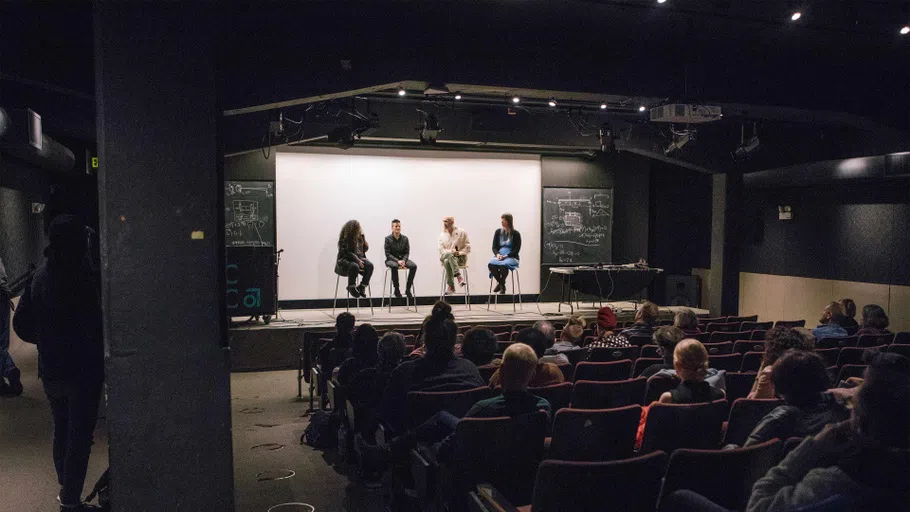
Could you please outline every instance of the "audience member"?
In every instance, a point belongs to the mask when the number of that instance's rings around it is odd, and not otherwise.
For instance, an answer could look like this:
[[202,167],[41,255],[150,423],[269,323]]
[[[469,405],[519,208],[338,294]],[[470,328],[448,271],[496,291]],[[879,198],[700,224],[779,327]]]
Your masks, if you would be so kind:
[[659,308],[655,303],[648,301],[640,305],[635,317],[635,324],[621,332],[627,339],[633,336],[651,336],[658,322],[659,312]]
[[496,338],[494,333],[488,329],[478,327],[471,329],[464,333],[464,337],[461,350],[462,357],[474,363],[478,368],[483,367],[497,367],[501,364],[501,360],[494,357],[498,347]]
[[690,308],[679,308],[675,314],[674,319],[674,326],[682,330],[685,337],[694,337],[701,333],[697,316]]
[[783,511],[833,498],[839,505],[824,510],[859,510],[904,511],[910,509],[910,396],[910,377],[887,367],[870,366],[863,384],[859,389],[851,420],[827,426],[818,434],[805,440],[755,484],[746,512]]
[[[429,315],[424,318],[415,340],[415,349],[406,357],[411,358],[416,358],[423,357],[425,353],[426,328],[433,315]],[[453,321],[454,321],[454,315],[450,304],[438,300],[434,307],[437,306],[440,308],[440,314]],[[456,340],[455,354],[459,354],[461,348]]]
[[830,379],[821,357],[811,352],[793,350],[789,350],[774,364],[771,377],[777,395],[783,399],[785,404],[775,408],[761,420],[747,439],[745,446],[759,444],[775,438],[783,439],[818,434],[826,424],[845,420],[848,415],[846,409],[834,401],[825,399],[825,393],[830,386]]
[[346,390],[348,400],[354,405],[356,413],[356,428],[365,435],[369,435],[375,429],[376,421],[376,410],[391,375],[406,353],[407,347],[403,336],[397,332],[387,332],[379,341],[377,348],[376,366],[363,369],[355,374]]
[[104,375],[102,316],[99,280],[90,263],[88,233],[85,225],[72,215],[59,215],[51,221],[48,231],[50,244],[45,250],[46,261],[38,268],[31,283],[19,302],[14,319],[14,327],[19,337],[28,342],[37,343],[39,358],[39,373],[51,408],[54,424],[53,456],[60,490],[61,511],[87,510],[81,496],[89,459]]
[[889,319],[885,311],[881,306],[874,304],[870,304],[863,307],[862,318],[862,325],[856,335],[871,335],[892,334],[888,329],[889,325]]
[[552,322],[545,320],[535,322],[532,326],[532,328],[538,330],[543,333],[546,338],[547,343],[547,347],[551,347],[554,343],[555,339],[555,334],[556,330]]
[[349,357],[349,353],[352,343],[355,326],[355,317],[351,314],[347,312],[342,312],[336,318],[336,332],[334,337],[328,342],[323,345],[319,350],[317,359],[323,374],[330,375],[334,368],[338,366]]
[[472,389],[486,385],[474,364],[468,360],[454,356],[454,348],[457,336],[457,327],[454,321],[449,318],[451,314],[451,306],[441,301],[437,301],[426,324],[425,335],[425,356],[419,359],[403,362],[392,372],[379,409],[382,420],[396,433],[402,432],[405,424],[407,393],[411,391],[452,391]]
[[597,348],[601,347],[610,348],[619,348],[631,346],[628,339],[625,335],[613,332],[617,326],[617,320],[613,311],[610,307],[606,306],[598,310],[596,322],[596,339],[589,344],[587,348]]
[[747,398],[752,399],[771,399],[776,398],[773,381],[771,377],[774,363],[789,349],[802,350],[812,350],[804,336],[794,329],[785,327],[776,327],[766,332],[766,346],[761,365],[752,388]]
[[847,332],[840,324],[844,315],[844,309],[842,304],[838,302],[830,302],[824,309],[821,317],[819,321],[820,325],[816,328],[812,330],[812,334],[818,339],[833,337],[840,337],[847,336]]
[[684,339],[678,343],[674,349],[673,362],[676,373],[680,380],[680,384],[673,390],[662,394],[659,399],[661,403],[684,404],[711,402],[725,397],[724,392],[711,386],[705,379],[708,374],[708,355],[707,351],[702,343],[693,339]]
[[588,327],[586,321],[586,320],[583,316],[579,314],[575,314],[570,317],[566,322],[565,326],[573,325],[577,325],[585,329]]
[[351,356],[341,363],[338,370],[337,381],[342,387],[347,387],[355,374],[364,369],[374,367],[377,363],[378,356],[377,349],[379,338],[377,331],[371,324],[365,323],[357,328],[352,340]]
[[19,396],[23,391],[19,369],[16,366],[9,352],[10,344],[10,310],[8,305],[12,295],[8,283],[8,278],[1,258],[0,260],[0,396]]
[[570,364],[570,361],[566,353],[581,350],[585,350],[580,346],[584,338],[584,329],[580,326],[574,323],[566,326],[563,330],[559,341],[546,350],[545,354],[539,361],[551,363],[558,365]]
[[658,350],[664,359],[663,363],[654,364],[645,368],[640,377],[650,378],[662,370],[670,370],[674,369],[674,351],[676,346],[684,337],[684,332],[679,326],[664,326],[657,329],[653,335],[653,342],[658,345]]
[[859,326],[855,319],[856,315],[856,304],[852,299],[846,298],[840,301],[844,309],[844,315],[840,320],[840,325],[846,329],[858,329]]
[[[517,336],[517,342],[525,344],[529,346],[534,350],[537,360],[536,370],[531,378],[529,385],[531,387],[540,387],[547,386],[564,382],[564,377],[561,371],[557,365],[550,363],[538,361],[546,352],[546,342],[543,334],[538,330],[531,328],[521,329]],[[501,367],[495,372],[490,379],[489,385],[494,388],[501,387],[502,383]]]

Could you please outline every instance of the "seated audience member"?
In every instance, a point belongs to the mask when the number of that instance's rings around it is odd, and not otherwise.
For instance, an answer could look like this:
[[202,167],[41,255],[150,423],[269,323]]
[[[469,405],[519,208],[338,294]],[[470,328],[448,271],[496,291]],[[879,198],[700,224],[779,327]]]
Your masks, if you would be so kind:
[[674,369],[674,351],[676,346],[684,337],[684,332],[681,328],[674,326],[664,326],[657,329],[653,336],[654,343],[658,345],[658,348],[665,362],[652,365],[644,369],[640,377],[650,378],[662,370],[670,370]]
[[840,325],[846,329],[852,328],[857,329],[859,326],[855,319],[856,315],[856,304],[852,299],[847,298],[840,300],[840,302],[844,309],[844,316],[840,318]]
[[847,332],[840,324],[844,315],[844,309],[842,304],[838,302],[831,302],[823,309],[823,314],[819,321],[820,325],[816,328],[812,330],[812,334],[818,339],[833,337],[840,337],[847,336]]
[[690,308],[681,308],[675,313],[674,320],[674,326],[682,330],[685,337],[694,337],[701,333],[697,316]]
[[[887,352],[883,352],[879,349],[871,348],[864,351],[862,355],[862,363],[868,366],[864,373],[869,372],[868,368],[874,366],[880,369],[885,369],[910,376],[910,359],[899,354]],[[855,400],[856,393],[864,381],[864,377],[850,377],[845,381],[838,383],[841,387],[830,389],[827,394],[833,400],[846,404],[852,405]]]
[[566,322],[565,326],[574,325],[578,325],[583,329],[587,328],[587,324],[585,319],[581,314],[577,314],[570,317]]
[[457,337],[457,327],[454,321],[450,319],[451,307],[443,302],[437,301],[426,324],[425,335],[425,355],[421,358],[401,363],[391,374],[379,408],[382,420],[391,428],[393,433],[401,432],[405,425],[407,393],[413,391],[455,391],[472,389],[486,385],[474,364],[469,360],[455,356],[454,348]]
[[756,445],[775,438],[785,440],[791,437],[803,437],[816,434],[827,424],[845,420],[848,416],[846,409],[834,401],[825,399],[825,392],[830,388],[830,380],[823,361],[820,356],[811,352],[792,350],[785,353],[773,366],[771,378],[777,395],[783,399],[785,404],[775,408],[761,420],[747,439],[745,446]]
[[372,325],[367,323],[362,325],[356,329],[352,341],[351,356],[339,365],[336,381],[343,387],[347,387],[355,374],[364,369],[374,367],[377,362],[377,346],[379,339],[377,331]]
[[548,362],[558,365],[571,364],[566,353],[581,350],[585,350],[580,346],[584,338],[584,331],[582,327],[576,324],[570,324],[565,327],[561,334],[560,340],[551,347],[546,350],[545,356],[540,359],[541,362]]
[[541,331],[545,335],[547,343],[547,347],[551,347],[554,343],[555,339],[555,328],[551,321],[543,320],[535,322],[532,326],[532,328]]
[[501,360],[495,357],[497,346],[497,341],[493,332],[488,329],[482,328],[473,328],[464,333],[464,337],[461,349],[461,356],[466,359],[474,363],[478,368],[483,367],[497,367],[501,364]]
[[659,309],[655,303],[648,301],[640,305],[635,317],[635,324],[621,332],[627,339],[633,336],[646,336],[650,337],[658,323]]
[[711,402],[725,397],[724,392],[711,386],[705,379],[708,374],[708,355],[707,351],[702,343],[693,339],[684,339],[675,346],[674,350],[673,362],[676,373],[680,380],[680,384],[673,390],[662,394],[659,399],[659,403],[688,404]]
[[[545,362],[540,362],[539,359],[544,355],[546,348],[546,343],[544,335],[538,330],[531,328],[521,329],[517,336],[517,342],[525,344],[529,346],[534,350],[537,360],[536,369],[528,385],[531,387],[540,387],[547,386],[564,382],[564,377],[557,365]],[[495,372],[490,379],[489,385],[494,388],[501,387],[502,377],[501,368]]]
[[889,318],[881,306],[874,304],[863,306],[862,325],[857,335],[869,335],[892,334],[888,329],[889,325]]
[[[422,323],[415,340],[415,349],[406,357],[411,358],[416,358],[423,357],[425,353],[426,326],[433,316],[427,315]],[[454,321],[454,317],[451,306],[447,303],[438,300],[434,306],[440,308],[440,315],[443,315],[450,320]],[[460,351],[460,345],[456,342],[455,352],[456,356]]]
[[751,512],[787,510],[833,498],[839,506],[823,510],[905,511],[910,509],[910,396],[910,377],[887,367],[869,366],[863,385],[859,389],[851,420],[827,426],[818,434],[805,440],[755,484],[746,511]]
[[323,392],[323,399],[327,398],[327,389],[326,385],[334,370],[338,366],[350,356],[350,351],[355,322],[355,317],[351,314],[347,312],[342,312],[336,318],[336,333],[334,337],[320,348],[317,354],[317,361],[321,370],[319,376],[319,385]]
[[805,337],[795,329],[783,327],[776,327],[766,332],[766,344],[762,362],[751,391],[747,397],[749,399],[771,399],[776,398],[773,382],[771,376],[774,363],[789,349],[802,350],[812,350]]
[[380,339],[376,349],[377,353],[376,365],[361,370],[354,375],[346,389],[348,399],[355,407],[357,423],[355,427],[365,435],[369,435],[375,428],[376,422],[376,409],[382,396],[387,383],[393,371],[398,365],[406,353],[406,346],[404,338],[399,332],[388,332]]
[[598,310],[596,322],[596,339],[588,344],[587,348],[598,348],[602,347],[609,348],[619,348],[631,346],[627,337],[622,334],[614,332],[617,326],[617,321],[613,310],[609,307],[605,306]]

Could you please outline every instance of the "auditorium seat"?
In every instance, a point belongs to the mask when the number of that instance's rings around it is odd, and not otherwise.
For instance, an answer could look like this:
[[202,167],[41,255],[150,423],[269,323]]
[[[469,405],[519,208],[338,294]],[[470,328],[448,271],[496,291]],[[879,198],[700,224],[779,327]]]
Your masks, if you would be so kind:
[[572,382],[574,379],[574,365],[570,363],[568,364],[563,364],[557,365],[564,377],[565,381]]
[[540,464],[534,487],[532,505],[516,509],[513,504],[492,497],[495,492],[488,486],[479,486],[477,492],[472,492],[471,497],[477,512],[504,512],[517,510],[521,512],[602,512],[606,510],[629,512],[654,512],[668,458],[667,454],[660,451],[630,459],[605,462],[581,462],[546,460]]
[[806,320],[779,320],[774,323],[774,327],[785,327],[789,328],[800,327],[805,327]]
[[667,319],[663,320],[660,320],[658,323],[659,326],[670,326],[674,325],[674,320],[672,319]]
[[680,382],[679,378],[672,376],[653,376],[648,378],[645,393],[644,405],[648,405],[658,400],[662,394],[676,388]]
[[663,364],[663,359],[659,357],[655,358],[640,358],[636,360],[633,369],[631,377],[635,378],[640,376],[645,369],[652,365],[657,364]]
[[733,353],[734,342],[730,341],[726,341],[724,342],[713,342],[704,344],[704,346],[709,355],[724,355]]
[[860,328],[859,326],[848,326],[850,327],[845,327],[845,331],[846,330],[848,335],[852,336],[856,334]]
[[861,347],[874,347],[891,344],[895,338],[895,334],[883,334],[879,335],[863,335],[858,337],[858,342],[856,346]]
[[862,378],[867,367],[866,365],[862,365],[846,364],[848,365],[843,365],[840,369],[836,382],[840,382],[845,381],[849,378],[853,377]]
[[910,358],[910,344],[898,344],[894,343],[887,348],[888,352],[896,353],[906,357]]
[[534,395],[545,399],[550,403],[552,414],[555,415],[557,411],[563,408],[569,407],[571,401],[574,385],[570,382],[565,382],[548,386],[527,388],[529,392]]
[[836,347],[835,348],[831,348],[821,349],[817,348],[813,351],[824,359],[825,367],[836,366],[841,349]]
[[761,367],[764,356],[764,352],[748,352],[742,355],[742,361],[738,371],[743,373],[748,372],[757,372]]
[[642,409],[641,405],[631,405],[623,407],[610,409],[585,409],[565,408],[555,413],[552,441],[545,458],[569,461],[605,461],[628,458],[632,456],[637,431]]
[[570,406],[575,409],[608,409],[642,404],[647,382],[646,378],[639,378],[608,382],[579,380],[575,382]]
[[732,401],[741,398],[745,398],[751,390],[757,374],[754,372],[727,372],[725,376],[726,394],[728,401]]
[[767,330],[753,330],[750,339],[753,340],[762,340],[762,341],[766,339]]
[[587,357],[587,361],[592,362],[604,362],[619,361],[627,359],[633,361],[639,358],[641,349],[635,345],[631,347],[613,348],[599,347],[590,349],[590,352]]
[[632,336],[628,338],[629,342],[632,346],[641,347],[648,344],[651,344],[653,340],[651,336]]
[[875,348],[883,350],[887,347],[882,346],[880,347],[867,347],[869,348],[853,347],[843,348],[840,353],[837,361],[837,365],[839,368],[845,365],[852,365],[863,364],[862,357],[863,353],[870,348]]
[[731,332],[715,331],[712,332],[708,342],[711,343],[728,342],[733,342],[737,340],[750,339],[751,337],[751,331],[741,331]]
[[[708,357],[708,363],[709,367],[719,370],[724,370],[731,372],[740,370],[743,355],[736,353],[734,354],[710,355]],[[730,345],[732,351],[732,342]]]
[[477,326],[487,329],[491,331],[497,335],[506,333],[504,334],[510,335],[512,331],[512,326],[508,324],[502,325],[495,325]]
[[681,449],[672,453],[661,493],[662,497],[681,489],[691,490],[730,510],[743,510],[747,505],[753,485],[779,462],[782,444],[778,438],[746,448],[728,450],[705,450]]
[[773,322],[744,321],[741,327],[741,331],[751,331],[758,330],[765,331],[770,330],[773,326]]
[[746,354],[748,352],[764,352],[765,348],[765,342],[757,340],[752,341],[748,340],[739,340],[734,342],[733,352],[742,354]]
[[707,332],[703,332],[696,335],[695,338],[696,339],[702,343],[708,343],[710,340],[712,333]]
[[727,323],[740,322],[738,323],[749,322],[754,323],[758,321],[758,315],[752,315],[748,316],[740,316],[734,317],[732,316],[727,318]]
[[504,332],[494,333],[494,335],[497,341],[502,342],[511,342],[512,340],[511,341],[512,332],[510,331],[508,332]]
[[895,344],[910,345],[910,332],[899,332],[895,334],[894,341],[891,343]]
[[593,336],[589,336],[584,338],[581,347],[586,347],[591,343],[597,339]]
[[776,399],[751,399],[740,398],[733,400],[722,445],[734,444],[738,446],[742,446],[761,419],[779,405],[783,405],[783,401]]
[[740,328],[741,322],[717,322],[711,323],[706,325],[705,331],[709,333],[720,332],[739,332]]
[[455,435],[456,443],[464,449],[465,460],[459,465],[463,471],[458,472],[468,479],[466,491],[481,483],[489,484],[497,489],[509,502],[522,505],[530,504],[537,470],[544,454],[544,439],[547,426],[547,415],[541,412],[508,418],[465,418],[457,423]]
[[515,342],[513,341],[507,341],[497,340],[496,344],[497,342],[496,354],[503,354],[504,352],[508,347],[509,346]]
[[815,340],[815,349],[827,349],[836,348],[853,347],[857,346],[857,336],[847,336],[845,337],[830,337],[818,339]]
[[458,391],[430,392],[412,391],[407,394],[407,402],[409,425],[417,426],[438,412],[445,410],[457,417],[463,417],[476,402],[494,396],[494,391],[488,385],[468,390]]
[[632,360],[622,360],[620,361],[598,363],[592,362],[581,362],[576,365],[573,379],[576,381],[582,380],[601,381],[617,381],[627,379],[631,373],[632,367]]
[[482,366],[477,368],[484,382],[489,382],[492,376],[498,368],[490,366]]
[[644,431],[641,449],[642,453],[658,450],[670,453],[679,448],[712,449],[718,448],[721,438],[722,424],[727,414],[727,400],[718,400],[712,403],[692,404],[674,404],[652,403],[650,407]]
[[568,358],[570,364],[574,366],[578,363],[584,361],[588,353],[588,349],[582,349],[578,350],[571,350],[562,353]]
[[641,351],[639,355],[640,358],[654,358],[661,357],[660,353],[658,352],[659,346],[654,344],[650,344],[641,347]]
[[713,318],[698,318],[698,322],[703,331],[704,327],[712,323],[726,323],[728,317],[715,317]]

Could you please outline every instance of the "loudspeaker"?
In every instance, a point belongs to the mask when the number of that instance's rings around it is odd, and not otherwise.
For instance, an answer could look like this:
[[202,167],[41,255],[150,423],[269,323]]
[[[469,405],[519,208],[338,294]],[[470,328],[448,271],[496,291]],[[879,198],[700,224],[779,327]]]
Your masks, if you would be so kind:
[[672,306],[700,307],[700,299],[701,295],[700,284],[700,280],[695,276],[673,275],[668,275],[666,278],[666,291],[667,305]]

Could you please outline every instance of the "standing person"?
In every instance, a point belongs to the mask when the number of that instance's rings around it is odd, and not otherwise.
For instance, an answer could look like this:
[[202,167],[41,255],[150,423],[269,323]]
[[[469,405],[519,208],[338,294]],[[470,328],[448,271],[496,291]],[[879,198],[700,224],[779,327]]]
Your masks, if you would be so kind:
[[[365,296],[365,289],[368,285],[374,269],[373,264],[367,259],[365,254],[369,248],[359,222],[355,220],[349,220],[343,226],[339,235],[337,259],[335,269],[336,274],[348,277],[347,291],[353,297],[357,298]],[[356,281],[358,274],[362,275],[361,283],[357,286]]]
[[408,238],[401,234],[401,225],[399,219],[393,219],[391,225],[392,229],[392,233],[385,237],[384,247],[386,259],[386,266],[391,269],[393,288],[394,286],[394,295],[397,299],[402,297],[399,286],[399,279],[398,270],[408,268],[408,274],[406,288],[405,292],[408,298],[413,298],[412,289],[417,266],[413,261],[409,260],[410,247]]
[[59,215],[50,224],[48,232],[50,243],[45,250],[46,261],[37,270],[33,280],[18,304],[14,319],[14,328],[21,339],[37,344],[39,355],[39,372],[52,412],[54,424],[53,456],[60,490],[61,511],[89,510],[81,500],[104,377],[101,303],[97,277],[92,270],[88,252],[88,238],[85,225],[72,215]]
[[514,229],[513,217],[509,212],[501,215],[501,228],[497,229],[494,234],[492,246],[494,257],[488,264],[491,277],[497,281],[497,285],[492,292],[504,294],[506,290],[506,280],[510,271],[519,268],[519,253],[521,246],[521,233]]
[[9,352],[10,342],[10,315],[9,302],[12,296],[8,283],[8,278],[1,258],[0,260],[0,396],[19,396],[23,391],[19,370],[16,366]]
[[455,226],[454,217],[448,216],[443,219],[444,228],[438,239],[438,247],[440,258],[445,270],[445,277],[447,286],[446,293],[451,294],[455,292],[454,283],[456,279],[461,287],[465,286],[464,280],[460,273],[459,268],[465,266],[467,262],[467,256],[470,252],[471,247],[468,235],[465,231]]

